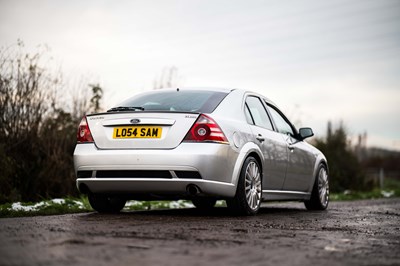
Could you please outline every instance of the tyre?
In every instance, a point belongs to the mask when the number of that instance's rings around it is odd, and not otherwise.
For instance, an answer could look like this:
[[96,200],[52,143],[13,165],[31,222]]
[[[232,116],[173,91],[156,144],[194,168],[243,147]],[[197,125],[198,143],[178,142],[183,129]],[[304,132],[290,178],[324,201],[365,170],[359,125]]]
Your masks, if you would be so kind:
[[238,182],[237,189],[235,197],[226,201],[228,208],[232,210],[235,214],[244,215],[255,215],[258,211],[260,207],[262,198],[262,184],[261,169],[258,162],[255,158],[250,156],[245,161],[241,170]]
[[322,164],[320,164],[314,184],[310,199],[310,200],[304,202],[305,206],[308,210],[324,210],[328,207],[329,201],[329,181],[328,172],[326,166]]
[[93,209],[100,213],[117,213],[121,211],[125,205],[126,201],[126,200],[121,198],[113,197],[105,195],[95,194],[89,194],[88,196],[89,202]]
[[208,209],[212,209],[215,205],[217,200],[212,198],[193,198],[192,201],[193,204],[196,208],[204,210]]

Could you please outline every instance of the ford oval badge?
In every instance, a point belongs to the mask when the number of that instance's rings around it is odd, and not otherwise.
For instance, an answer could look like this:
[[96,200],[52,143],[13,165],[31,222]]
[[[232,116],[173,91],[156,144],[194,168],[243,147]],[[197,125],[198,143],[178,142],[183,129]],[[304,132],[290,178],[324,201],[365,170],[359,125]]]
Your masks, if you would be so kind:
[[133,124],[141,123],[139,122],[142,120],[139,119],[132,119],[129,121]]

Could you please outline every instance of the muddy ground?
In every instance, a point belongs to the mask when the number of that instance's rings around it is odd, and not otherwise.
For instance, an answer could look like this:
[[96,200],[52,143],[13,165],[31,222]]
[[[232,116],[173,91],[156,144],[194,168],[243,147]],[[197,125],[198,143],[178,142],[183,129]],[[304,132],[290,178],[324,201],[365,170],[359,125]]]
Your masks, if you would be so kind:
[[26,218],[10,218],[0,219],[0,265],[198,265],[324,265],[400,265],[400,199],[386,199],[349,202],[332,202],[327,212],[307,212],[301,203],[270,203],[263,205],[259,215],[252,217],[232,217],[225,208],[217,208],[211,213],[202,213],[195,209],[129,212],[113,215],[102,215],[95,213]]

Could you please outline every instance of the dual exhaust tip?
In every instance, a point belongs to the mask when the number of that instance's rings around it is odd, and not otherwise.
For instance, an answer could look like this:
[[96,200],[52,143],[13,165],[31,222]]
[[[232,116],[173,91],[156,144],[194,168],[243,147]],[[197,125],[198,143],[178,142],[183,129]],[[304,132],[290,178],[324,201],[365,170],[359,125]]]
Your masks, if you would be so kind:
[[199,187],[193,184],[188,184],[190,185],[187,185],[186,189],[187,193],[191,196],[195,196],[201,193],[201,191]]

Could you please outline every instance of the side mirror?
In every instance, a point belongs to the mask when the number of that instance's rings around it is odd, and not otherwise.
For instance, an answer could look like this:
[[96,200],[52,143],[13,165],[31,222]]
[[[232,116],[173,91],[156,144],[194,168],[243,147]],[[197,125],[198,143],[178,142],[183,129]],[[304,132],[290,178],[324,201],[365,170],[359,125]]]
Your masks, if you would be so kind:
[[314,136],[313,130],[310,128],[300,128],[299,130],[299,134],[302,139],[303,140],[310,137]]

